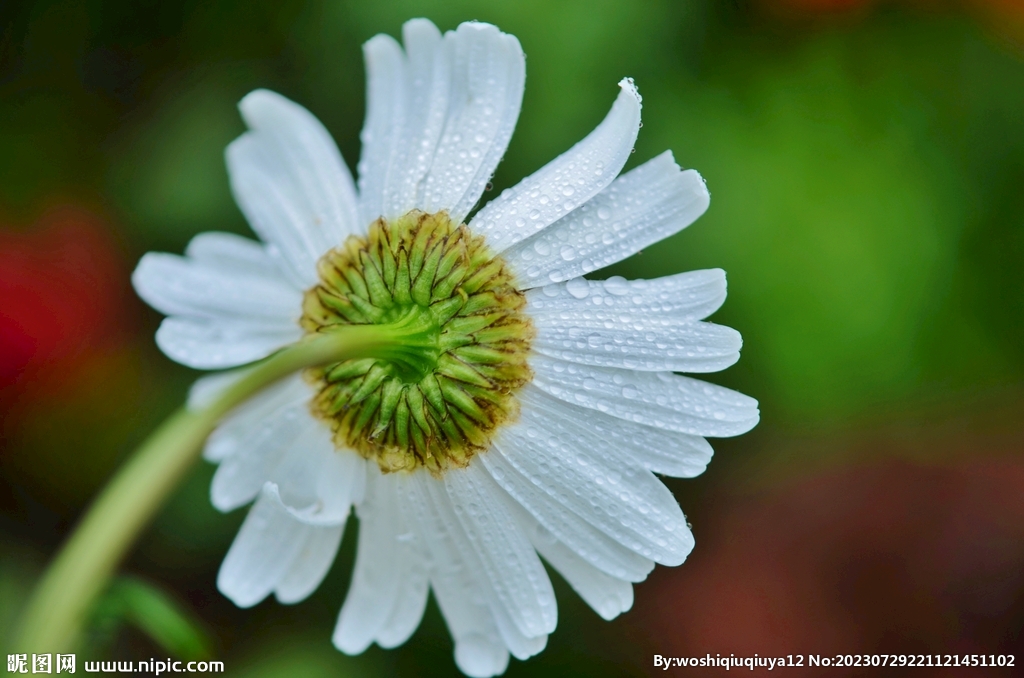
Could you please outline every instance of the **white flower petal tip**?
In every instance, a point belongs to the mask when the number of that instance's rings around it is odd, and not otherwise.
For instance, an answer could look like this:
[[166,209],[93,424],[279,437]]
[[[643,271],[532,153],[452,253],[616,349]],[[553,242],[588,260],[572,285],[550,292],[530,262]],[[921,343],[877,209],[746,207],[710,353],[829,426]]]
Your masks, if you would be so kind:
[[757,400],[733,390],[690,378],[663,372],[641,372],[577,364],[537,354],[531,363],[536,373],[534,384],[542,390],[558,399],[622,419],[653,427],[692,435],[712,437],[733,437],[751,430],[760,420]]
[[595,311],[629,312],[684,321],[703,320],[718,310],[725,301],[727,292],[726,275],[720,268],[687,272],[653,279],[629,280],[617,275],[598,282],[577,277],[562,283],[549,284],[526,292],[531,316],[554,315]]
[[699,373],[720,371],[738,361],[742,340],[738,332],[730,328],[703,322],[680,320],[670,317],[651,317],[645,314],[586,310],[576,314],[564,313],[556,317],[540,316],[534,318],[537,335],[533,348],[537,352],[571,362],[599,366],[645,371],[669,371]]
[[229,145],[226,154],[231,187],[237,202],[252,227],[263,240],[271,245],[271,252],[291,281],[302,291],[316,283],[316,263],[323,252],[343,241],[346,236],[359,230],[354,183],[333,139],[320,122],[306,109],[278,94],[265,90],[255,90],[242,99],[238,107],[250,130]]
[[219,591],[242,609],[256,605],[275,591],[282,602],[297,602],[307,596],[319,585],[333,561],[340,543],[343,524],[316,525],[303,521],[296,521],[292,511],[282,502],[277,486],[268,482],[247,517],[226,556],[218,574],[217,585]]
[[569,280],[620,261],[648,246],[674,234],[690,225],[708,209],[710,197],[702,177],[694,170],[683,170],[675,163],[671,152],[666,152],[620,176],[586,203],[562,217],[550,226],[511,247],[503,255],[516,274],[521,287],[530,288]]
[[410,521],[404,515],[399,486],[400,480],[395,476],[386,477],[374,466],[367,466],[367,494],[358,509],[360,528],[357,558],[349,590],[332,637],[333,645],[350,656],[363,652],[374,642],[383,647],[394,647],[404,642],[418,626],[426,607],[428,588],[428,557],[421,537],[407,526]]
[[[513,483],[515,478],[525,479],[542,493],[554,499],[561,510],[573,513],[612,539],[645,559],[672,566],[681,564],[692,548],[693,539],[679,506],[666,487],[640,464],[631,464],[602,436],[578,418],[568,419],[545,397],[528,393],[524,395],[520,422],[503,430],[496,440],[494,454],[502,460],[490,466],[492,475],[500,468],[503,481]],[[527,498],[523,503],[541,525],[557,524],[556,518]],[[513,497],[522,491],[514,483],[508,488]]]
[[620,82],[621,90],[605,119],[584,139],[536,172],[483,207],[470,223],[470,228],[486,236],[490,248],[499,253],[554,223],[583,204],[608,186],[620,171],[632,151],[640,125],[640,96],[629,79]]
[[495,643],[491,638],[478,634],[467,634],[455,643],[454,657],[457,666],[464,674],[473,678],[488,678],[502,674],[506,671],[509,661],[509,651],[499,643]]
[[525,58],[517,39],[489,24],[469,22],[443,35],[427,19],[408,21],[403,28],[405,50],[390,36],[378,35],[364,45],[367,67],[368,94],[366,122],[362,133],[363,149],[359,164],[360,211],[365,224],[379,217],[395,218],[414,208],[430,213],[446,209],[457,222],[463,219],[478,201],[510,141],[520,109],[525,81]]
[[555,630],[557,622],[557,608],[551,583],[535,550],[515,523],[513,515],[503,505],[493,502],[493,497],[501,490],[481,464],[472,464],[465,469],[445,475],[444,481],[455,513],[473,546],[499,602],[509,613],[519,632],[526,638],[545,636]]
[[195,237],[183,256],[151,252],[143,256],[132,275],[132,283],[140,297],[152,306],[168,315],[156,336],[158,346],[172,360],[197,369],[219,369],[235,367],[260,359],[301,337],[301,330],[297,324],[302,296],[279,272],[261,245],[232,234],[210,233]]

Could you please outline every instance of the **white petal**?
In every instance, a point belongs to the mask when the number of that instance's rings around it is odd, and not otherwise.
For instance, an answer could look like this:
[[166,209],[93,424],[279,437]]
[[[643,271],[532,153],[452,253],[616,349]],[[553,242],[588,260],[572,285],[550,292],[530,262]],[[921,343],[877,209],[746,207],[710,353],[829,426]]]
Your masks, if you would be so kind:
[[255,319],[277,321],[284,325],[296,325],[301,315],[302,293],[287,283],[271,265],[265,272],[242,272],[175,255],[162,253],[148,253],[142,257],[132,276],[132,282],[139,296],[154,308],[167,315],[182,315],[216,319]]
[[415,208],[424,206],[423,185],[433,163],[435,153],[444,128],[450,102],[451,82],[451,66],[441,33],[431,21],[422,18],[408,21],[403,25],[404,55],[398,47],[401,79],[395,78],[395,83],[400,85],[395,101],[402,102],[394,112],[395,124],[385,133],[393,148],[386,171],[382,198],[373,202],[361,194],[365,207],[372,205],[365,216],[384,216],[390,219],[401,216]]
[[491,637],[480,634],[471,633],[465,635],[455,643],[455,662],[461,672],[471,678],[486,678],[503,674],[507,668],[509,660],[509,652],[499,642],[495,642]]
[[268,254],[263,244],[233,233],[221,232],[204,232],[193,237],[185,248],[185,257],[217,268],[226,272],[241,274],[263,273],[272,268],[278,276],[275,259]]
[[609,463],[617,463],[638,465],[652,472],[675,477],[693,477],[702,474],[714,453],[711,446],[704,438],[656,428],[613,417],[560,400],[529,383],[520,393],[520,397],[533,408],[540,409],[549,415],[567,423],[584,422],[587,429],[607,445],[590,448],[595,452],[610,452]]
[[539,552],[566,580],[581,598],[604,619],[610,621],[631,608],[634,600],[632,584],[608,575],[589,564],[560,542],[536,543]]
[[466,22],[444,36],[444,49],[451,68],[449,100],[444,128],[437,145],[432,164],[423,186],[423,210],[430,213],[447,208],[456,222],[462,221],[479,199],[508,146],[520,111],[525,79],[525,58],[518,40],[485,23]]
[[416,207],[430,213],[446,209],[460,222],[478,200],[508,144],[519,113],[525,73],[524,56],[517,40],[488,24],[468,22],[443,37],[428,20],[416,19],[403,26],[406,55],[395,41],[384,35],[374,37],[364,47],[367,65],[368,104],[360,169],[361,214],[366,224],[382,215],[392,219]]
[[427,593],[427,566],[418,537],[406,528],[397,490],[398,475],[383,476],[375,464],[369,463],[366,472],[367,482],[365,499],[357,509],[361,521],[356,562],[349,591],[339,616],[333,637],[334,645],[347,654],[361,654],[375,639],[384,647],[393,647],[405,641],[418,625],[425,608]]
[[273,248],[272,253],[280,256],[291,281],[303,290],[316,282],[316,261],[329,249],[340,244],[346,236],[357,231],[356,200],[353,182],[333,140],[321,123],[305,108],[273,92],[257,90],[244,97],[239,106],[243,117],[251,130],[230,144],[226,153],[231,184],[236,200],[256,233]]
[[404,643],[412,634],[420,624],[426,607],[429,589],[428,568],[428,557],[421,536],[408,527],[410,520],[402,519],[402,532],[398,537],[404,547],[399,554],[401,569],[403,573],[394,605],[385,623],[378,632],[375,640],[382,648],[394,648]]
[[254,317],[274,319],[295,323],[301,315],[302,292],[288,282],[261,244],[233,234],[212,232],[198,235],[187,245],[185,257],[163,253],[148,253],[142,257],[132,276],[133,285],[140,296],[150,305],[167,315],[195,315],[203,317]]
[[677,502],[665,486],[649,472],[615,457],[614,450],[608,449],[609,444],[587,427],[585,422],[570,422],[539,410],[534,402],[522,399],[520,421],[501,429],[495,440],[496,451],[538,487],[558,500],[566,510],[572,511],[628,548],[656,562],[673,566],[681,563],[693,548],[693,540]]
[[221,437],[210,445],[233,446],[234,452],[225,454],[224,460],[218,468],[211,484],[211,502],[220,511],[230,511],[252,500],[271,476],[272,472],[291,444],[306,429],[324,425],[313,419],[308,410],[308,389],[302,392],[305,385],[300,383],[266,401],[265,405],[248,410],[235,419],[229,420],[230,429],[213,434]]
[[445,474],[443,479],[456,514],[486,572],[497,597],[523,635],[530,638],[551,633],[557,624],[557,609],[549,578],[535,551],[506,508],[494,500],[502,491],[478,462],[464,469],[453,470]]
[[491,609],[502,640],[513,657],[522,660],[527,659],[539,653],[545,649],[548,638],[547,634],[532,637],[524,635],[510,615],[509,611],[497,601],[492,601]]
[[385,194],[390,168],[400,164],[397,157],[402,141],[402,122],[406,112],[406,74],[400,45],[390,36],[381,34],[370,39],[363,47],[367,81],[367,107],[364,126],[360,136],[362,147],[358,168],[360,221],[368,225],[385,213]]
[[278,487],[281,500],[296,520],[315,525],[333,525],[345,523],[355,496],[361,493],[366,474],[366,460],[351,450],[335,450],[330,429],[326,425],[307,416],[308,421],[284,447],[284,452],[269,474],[268,480]]
[[654,562],[632,551],[586,521],[575,512],[567,511],[558,498],[566,488],[560,488],[556,494],[547,493],[546,488],[521,472],[494,448],[479,458],[495,480],[509,495],[503,499],[508,503],[517,503],[524,508],[549,532],[594,566],[615,577],[635,582],[644,580],[654,567]]
[[486,602],[502,641],[512,655],[520,659],[525,659],[541,651],[546,645],[547,635],[526,636],[513,617],[514,613],[499,598],[492,580],[479,555],[473,541],[461,525],[450,495],[441,482],[426,477],[421,486],[436,514],[442,521],[451,544],[457,551],[458,558],[464,566],[463,587],[469,587],[472,596]]
[[265,357],[279,348],[302,337],[298,319],[301,313],[302,294],[283,277],[259,244],[228,234],[208,233],[196,237],[189,246],[185,257],[159,253],[149,253],[143,257],[133,274],[132,281],[139,295],[155,308],[169,315],[158,331],[156,341],[168,357],[188,366],[203,369],[232,367]]
[[608,115],[596,129],[569,150],[483,207],[470,224],[474,232],[484,235],[490,248],[499,253],[555,222],[591,198],[611,183],[630,155],[640,124],[640,97],[631,80],[625,79],[619,83],[621,90]]
[[389,218],[400,216],[417,207],[423,207],[423,185],[434,159],[452,97],[452,66],[439,30],[427,18],[413,18],[401,27],[402,40],[406,46],[406,53],[400,55],[401,86],[396,100],[403,101],[393,115],[397,123],[387,132],[393,145],[384,187],[383,208],[374,213],[375,217],[382,214]]
[[278,601],[284,604],[293,604],[303,600],[313,593],[327,574],[336,556],[341,540],[344,528],[344,523],[334,525],[318,526],[310,526],[309,533],[305,542],[294,558],[288,571],[275,587],[274,592]]
[[666,152],[621,176],[587,203],[563,217],[543,231],[517,244],[502,255],[517,274],[520,286],[531,287],[568,280],[619,261],[681,230],[692,223],[706,211],[710,198],[703,180],[695,170],[682,171],[673,159],[671,152]]
[[605,619],[610,620],[631,608],[633,603],[633,591],[631,583],[611,576],[596,568],[558,540],[520,506],[515,514],[517,521],[541,556],[557,571],[561,574],[583,600]]
[[196,369],[221,369],[235,367],[261,359],[301,338],[303,333],[298,324],[242,319],[213,319],[183,316],[172,316],[164,319],[156,334],[156,344],[171,360]]
[[285,509],[277,497],[276,487],[268,483],[247,516],[224,560],[218,574],[217,585],[220,592],[240,607],[250,607],[262,601],[288,573],[296,557],[302,550],[315,527],[296,522]]
[[562,400],[633,422],[692,435],[719,437],[735,436],[750,430],[758,421],[757,400],[723,387],[670,373],[639,372],[575,364],[536,354],[529,362],[535,373],[534,384],[544,391]]
[[[403,513],[412,517],[430,552],[431,564],[430,581],[447,626],[455,642],[455,661],[461,671],[470,676],[487,677],[502,674],[507,667],[509,657],[507,648],[492,614],[489,595],[478,582],[480,568],[474,568],[472,549],[463,550],[457,542],[453,527],[457,527],[457,520],[441,484],[424,473],[405,474],[401,479]],[[446,514],[438,505],[438,498],[449,504]],[[437,498],[430,488],[431,483],[441,490]]]
[[720,269],[709,269],[682,273],[649,280],[627,280],[619,276],[597,281],[575,278],[566,282],[547,285],[527,291],[526,296],[531,317],[543,315],[559,315],[565,312],[575,312],[583,310],[633,313],[684,320],[701,320],[715,312],[726,299],[726,273]]
[[[212,462],[219,462],[238,452],[251,450],[253,446],[251,436],[278,411],[293,405],[302,405],[310,400],[312,393],[300,375],[293,375],[265,389],[239,406],[225,418],[208,438],[204,450],[204,458]],[[193,409],[204,406],[225,388],[245,374],[248,370],[237,370],[226,373],[221,373],[201,378],[195,382],[189,395],[189,407]]]
[[740,334],[731,328],[700,321],[680,321],[670,317],[655,317],[642,313],[582,309],[534,316],[533,321],[538,334],[531,347],[537,352],[564,360],[584,364],[647,371],[716,372],[737,362],[742,341]]

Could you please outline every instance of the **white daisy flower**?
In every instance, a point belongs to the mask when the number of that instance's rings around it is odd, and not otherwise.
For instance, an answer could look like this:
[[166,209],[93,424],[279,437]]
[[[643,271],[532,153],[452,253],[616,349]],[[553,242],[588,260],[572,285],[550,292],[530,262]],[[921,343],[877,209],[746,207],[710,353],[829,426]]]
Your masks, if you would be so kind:
[[694,542],[677,501],[654,474],[689,478],[702,472],[713,453],[704,436],[733,436],[750,430],[759,420],[756,400],[674,372],[717,372],[738,360],[741,336],[728,328],[701,321],[723,304],[727,288],[722,270],[699,271],[650,280],[585,280],[582,275],[616,262],[686,227],[706,210],[710,197],[697,171],[680,169],[669,151],[620,176],[640,127],[641,98],[626,78],[609,113],[592,134],[469,217],[507,147],[519,113],[526,71],[518,39],[484,23],[465,23],[444,35],[422,18],[404,24],[404,47],[382,34],[365,43],[369,94],[357,188],[329,133],[309,111],[273,92],[256,90],[239,103],[249,130],[226,149],[233,195],[262,243],[223,233],[201,233],[181,256],[147,253],[132,276],[145,301],[167,315],[155,338],[168,357],[193,368],[212,370],[250,364],[310,334],[341,326],[404,323],[418,327],[420,342],[406,353],[342,362],[294,376],[260,394],[224,420],[205,446],[205,458],[219,465],[210,490],[214,506],[228,512],[256,500],[219,570],[218,588],[241,608],[255,605],[272,593],[283,603],[297,603],[315,590],[333,562],[351,506],[360,520],[357,562],[332,640],[342,652],[358,654],[374,642],[387,649],[404,643],[419,625],[431,589],[454,639],[456,665],[469,676],[492,676],[505,671],[510,654],[522,660],[541,651],[557,623],[556,602],[543,557],[600,616],[610,620],[633,605],[632,583],[644,580],[655,564],[680,565]]

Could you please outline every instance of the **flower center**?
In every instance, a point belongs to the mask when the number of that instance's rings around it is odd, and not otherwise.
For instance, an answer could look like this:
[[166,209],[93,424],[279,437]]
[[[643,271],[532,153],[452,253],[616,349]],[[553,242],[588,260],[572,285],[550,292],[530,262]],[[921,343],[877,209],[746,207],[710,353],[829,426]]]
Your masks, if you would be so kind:
[[512,286],[512,277],[503,260],[489,251],[482,236],[474,236],[464,224],[454,224],[445,211],[429,215],[415,210],[390,223],[381,217],[370,226],[368,237],[350,236],[344,244],[326,253],[318,263],[319,283],[305,294],[301,324],[308,333],[327,331],[333,326],[359,324],[401,326],[405,336],[413,337],[382,357],[350,360],[307,371],[307,378],[319,389],[311,404],[315,415],[332,427],[336,446],[349,448],[376,462],[384,472],[424,468],[437,475],[452,467],[465,467],[475,453],[485,450],[496,427],[518,415],[514,392],[533,377],[526,361],[534,331],[524,312],[525,297]]

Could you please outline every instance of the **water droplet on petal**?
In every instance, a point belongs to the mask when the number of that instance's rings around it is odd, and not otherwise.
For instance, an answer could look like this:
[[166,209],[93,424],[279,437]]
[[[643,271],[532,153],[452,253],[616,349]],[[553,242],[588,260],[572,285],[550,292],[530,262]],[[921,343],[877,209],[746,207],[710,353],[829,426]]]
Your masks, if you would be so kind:
[[581,299],[585,298],[589,295],[590,288],[586,280],[582,278],[575,278],[566,282],[566,289],[574,298]]
[[618,276],[613,276],[604,281],[604,289],[610,294],[620,296],[627,294],[629,290],[629,285],[625,278]]

